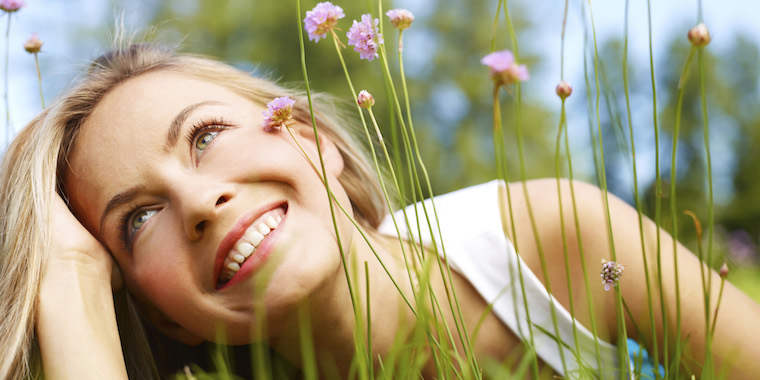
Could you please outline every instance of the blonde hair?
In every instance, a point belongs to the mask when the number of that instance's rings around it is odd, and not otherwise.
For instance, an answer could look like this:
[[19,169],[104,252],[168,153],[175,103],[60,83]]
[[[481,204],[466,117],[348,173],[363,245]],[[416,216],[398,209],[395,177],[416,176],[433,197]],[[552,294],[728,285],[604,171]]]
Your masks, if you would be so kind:
[[[37,377],[40,373],[33,337],[38,287],[46,258],[50,250],[49,214],[56,191],[66,199],[61,179],[67,168],[67,158],[74,145],[81,126],[103,97],[117,85],[128,79],[148,72],[163,71],[177,72],[224,86],[259,104],[264,104],[275,97],[288,96],[295,100],[294,119],[310,125],[312,121],[307,98],[302,94],[279,86],[270,81],[254,77],[223,63],[195,55],[177,54],[174,50],[150,44],[132,44],[114,50],[96,59],[80,81],[26,126],[10,146],[3,160],[0,176],[0,307],[3,317],[0,321],[0,378],[20,378]],[[330,102],[324,102],[317,96],[314,115],[320,133],[334,142],[344,158],[344,169],[339,179],[350,199],[355,219],[364,227],[374,231],[385,216],[386,210],[376,173],[363,148],[337,118],[329,116],[337,114]],[[156,371],[146,362],[150,360],[143,331],[130,331],[130,335],[121,333],[130,377],[156,377]],[[117,298],[117,313],[120,329],[143,330],[130,299]],[[127,336],[136,338],[126,341]]]

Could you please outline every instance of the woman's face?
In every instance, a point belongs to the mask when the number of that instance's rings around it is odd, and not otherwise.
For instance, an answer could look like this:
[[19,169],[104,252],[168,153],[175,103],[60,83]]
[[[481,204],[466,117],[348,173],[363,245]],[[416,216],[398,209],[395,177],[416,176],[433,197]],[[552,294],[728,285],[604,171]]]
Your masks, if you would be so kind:
[[[109,249],[122,271],[128,289],[143,304],[148,315],[166,334],[188,343],[214,339],[220,325],[227,331],[227,343],[235,344],[249,343],[255,318],[254,303],[266,307],[269,332],[274,335],[295,305],[318,292],[342,271],[324,185],[286,130],[265,132],[262,127],[264,107],[224,87],[177,73],[155,72],[137,76],[117,86],[97,106],[83,126],[72,153],[65,184],[75,215]],[[337,179],[344,165],[340,154],[329,140],[321,139],[329,180],[342,204],[350,204]],[[319,163],[311,127],[296,125],[297,137],[314,162]],[[340,223],[343,241],[351,235],[344,219]]]

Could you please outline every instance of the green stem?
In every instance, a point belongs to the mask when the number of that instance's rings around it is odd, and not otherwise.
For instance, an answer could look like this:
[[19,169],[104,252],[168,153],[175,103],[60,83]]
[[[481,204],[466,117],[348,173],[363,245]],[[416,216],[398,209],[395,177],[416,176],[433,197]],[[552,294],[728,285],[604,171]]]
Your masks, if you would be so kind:
[[597,364],[597,368],[602,369],[602,364],[600,346],[598,336],[594,304],[590,286],[589,285],[588,268],[586,264],[585,253],[583,246],[580,222],[578,215],[576,199],[573,181],[573,170],[569,143],[568,128],[564,128],[564,137],[566,154],[568,165],[568,173],[573,211],[574,222],[579,250],[580,259],[582,268],[588,306],[591,323],[592,333],[594,337],[594,345]]
[[309,107],[313,131],[315,138],[315,142],[320,163],[321,173],[326,190],[327,199],[334,228],[336,239],[349,292],[354,313],[356,325],[361,326],[360,321],[358,318],[359,312],[351,280],[349,275],[345,252],[342,244],[334,207],[331,198],[331,192],[321,148],[313,105],[306,63],[303,36],[301,29],[301,21],[300,0],[297,0],[296,17],[299,41],[301,64]]
[[[598,130],[598,138],[599,142],[601,185],[606,217],[608,236],[609,235],[611,256],[613,261],[617,261],[612,227],[611,216],[609,210],[609,204],[604,155],[601,121],[599,110],[600,96],[599,73],[600,67],[598,55],[597,40],[594,23],[591,1],[588,1],[594,48],[594,64],[596,95],[595,106]],[[626,324],[622,301],[621,285],[615,287],[616,305],[616,310],[618,337],[617,338],[619,363],[625,363],[625,368],[630,368],[630,362],[628,354]],[[620,371],[621,378],[627,377],[626,371]]]
[[[532,208],[532,206],[525,182],[527,180],[524,157],[523,141],[521,123],[521,87],[519,81],[515,85],[515,118],[519,161],[520,165],[520,178],[522,182],[523,192],[534,237],[538,252],[544,278],[544,284],[549,294],[553,294],[552,288],[545,257]],[[519,56],[516,35],[509,14],[507,1],[506,0],[504,9],[507,26],[513,45],[513,50],[515,61],[519,62]],[[551,317],[555,335],[559,337],[559,331],[554,302],[550,302]],[[564,374],[568,372],[564,355],[564,351],[560,349],[559,351]]]
[[[690,51],[680,77],[679,81],[677,98],[676,113],[673,135],[673,143],[671,157],[670,182],[670,204],[672,231],[674,270],[676,306],[676,337],[681,337],[681,318],[680,289],[678,269],[677,241],[678,237],[677,205],[676,200],[676,189],[677,171],[676,167],[677,151],[685,86],[688,75],[688,70],[696,48],[692,47]],[[681,348],[681,339],[676,340],[676,348],[674,360],[676,361],[676,367],[674,376],[678,377]]]
[[[648,38],[650,73],[650,78],[652,89],[653,119],[653,124],[655,143],[655,216],[654,221],[657,226],[661,226],[662,180],[660,170],[660,152],[658,120],[657,99],[653,46],[652,22],[651,11],[651,0],[647,0]],[[662,274],[661,251],[661,233],[660,228],[656,228],[656,244],[657,278],[659,286],[659,292],[661,316],[661,320],[663,332],[662,336],[663,344],[664,370],[663,378],[668,378],[669,371],[668,360],[669,355],[668,344],[669,341],[667,309],[665,303],[665,299]],[[660,378],[659,366],[655,366],[655,373],[656,377]],[[651,327],[655,330],[655,325]]]
[[714,336],[716,324],[717,320],[718,312],[720,308],[725,282],[725,278],[721,278],[721,282],[720,289],[715,311],[713,317],[712,326],[710,330],[710,336]]
[[[698,55],[698,61],[700,80],[700,93],[703,123],[704,142],[706,155],[706,166],[708,189],[707,230],[708,234],[707,257],[706,261],[708,274],[713,258],[714,226],[714,200],[713,183],[712,168],[710,144],[710,137],[705,78],[704,55],[704,49],[700,49]],[[709,311],[710,299],[710,293],[712,282],[712,276],[707,276],[708,280],[706,293],[706,302]],[[712,332],[707,343],[707,358],[712,358]],[[720,284],[722,290],[723,283]],[[700,3],[700,12],[701,10],[701,1]]]
[[8,19],[6,33],[5,35],[6,39],[5,69],[4,74],[4,98],[6,110],[6,147],[8,147],[10,143],[11,137],[10,117],[9,94],[9,49],[10,41],[9,37],[11,22],[11,13],[7,11]]
[[[470,345],[470,341],[467,330],[464,326],[464,319],[461,310],[459,301],[454,288],[449,284],[453,284],[450,266],[442,264],[439,255],[436,255],[436,260],[441,271],[445,291],[454,316],[453,320],[472,371],[476,378],[480,378],[480,372]],[[398,97],[392,85],[391,89],[401,127],[404,134],[408,133],[411,138],[411,146],[414,150],[414,156],[421,169],[426,185],[426,189],[430,195],[430,201],[436,226],[437,226],[438,236],[442,235],[431,184],[427,170],[421,156],[412,125],[407,126],[403,119]],[[380,47],[380,56],[386,77],[392,83],[386,52],[382,44]],[[437,249],[435,234],[429,216],[427,220],[433,245]],[[441,240],[440,244],[443,258],[444,261],[448,262],[447,256],[444,243]],[[402,85],[405,90],[405,95],[408,105],[408,93],[406,90],[405,80],[402,80]],[[427,212],[426,207],[423,202],[422,207],[427,217]],[[409,119],[411,122],[411,115]]]
[[654,307],[652,299],[648,259],[643,228],[643,214],[638,185],[637,164],[635,149],[635,142],[633,130],[633,124],[629,92],[628,69],[627,61],[628,51],[628,19],[629,1],[626,0],[625,23],[625,32],[623,58],[623,79],[625,94],[627,119],[630,139],[633,176],[634,198],[638,216],[638,224],[645,279],[651,330],[651,347],[655,358],[658,358],[659,353],[658,349],[657,334],[655,326]]
[[42,81],[39,62],[38,59],[38,53],[34,53],[34,57],[39,86],[40,95],[41,103],[43,110],[45,107],[45,103],[42,86]]
[[[570,308],[570,313],[572,316],[576,315],[574,307],[573,291],[569,257],[568,256],[568,245],[564,220],[564,215],[561,192],[562,192],[560,179],[561,175],[561,170],[560,159],[562,130],[566,123],[565,104],[564,98],[561,105],[561,115],[557,134],[555,152],[555,165],[558,200],[560,226],[563,246],[563,254],[565,266],[567,285],[568,300]],[[576,357],[580,359],[580,349],[576,321],[574,316],[572,322],[574,343],[575,343]]]

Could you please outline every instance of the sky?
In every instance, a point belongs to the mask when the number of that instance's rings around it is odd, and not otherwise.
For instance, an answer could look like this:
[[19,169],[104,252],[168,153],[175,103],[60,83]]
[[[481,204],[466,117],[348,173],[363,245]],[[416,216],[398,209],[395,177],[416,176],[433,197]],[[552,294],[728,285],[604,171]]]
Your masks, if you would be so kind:
[[[97,0],[26,0],[26,7],[11,17],[10,46],[4,39],[0,44],[11,51],[9,70],[10,134],[14,134],[40,111],[41,105],[33,57],[23,51],[21,45],[32,32],[37,32],[45,42],[40,58],[45,98],[50,101],[79,73],[89,60],[102,51],[108,40],[108,32],[98,39],[76,33],[85,30],[110,30],[114,15],[121,11],[111,8],[110,2]],[[553,88],[559,78],[559,38],[564,2],[557,0],[532,0],[518,5],[527,9],[530,18],[540,26],[538,35],[530,36],[532,45],[550,52],[538,68],[531,68],[533,74],[531,86]],[[760,24],[756,21],[760,12],[760,0],[704,0],[704,20],[710,29],[713,38],[710,48],[719,51],[727,46],[735,31],[743,31],[752,36],[760,36]],[[682,27],[696,23],[696,0],[652,0],[652,16],[655,56],[667,39],[656,37],[687,33]],[[624,0],[590,0],[598,37],[622,35],[624,22]],[[565,71],[568,78],[582,71],[582,36],[580,1],[570,3],[571,10],[567,25]],[[646,0],[629,0],[630,53],[631,59],[648,60]],[[133,0],[122,4],[125,16],[130,25],[144,23],[140,16],[150,4],[150,0]],[[396,0],[396,4],[422,16],[435,4],[436,0]],[[6,147],[6,132],[0,136],[0,151]],[[557,103],[556,98],[548,96],[543,101]],[[4,17],[0,19],[0,25],[5,26],[8,18]],[[6,109],[3,101],[0,108]],[[519,3],[513,0],[509,4]]]

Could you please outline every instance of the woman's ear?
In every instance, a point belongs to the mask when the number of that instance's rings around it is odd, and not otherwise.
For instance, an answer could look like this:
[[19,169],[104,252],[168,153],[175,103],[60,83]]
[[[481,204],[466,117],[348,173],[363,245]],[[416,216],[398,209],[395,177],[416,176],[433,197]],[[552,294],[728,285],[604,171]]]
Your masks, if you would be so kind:
[[[319,144],[319,149],[323,158],[326,170],[337,178],[342,172],[344,168],[344,162],[342,154],[336,144],[322,131],[317,131]],[[294,127],[299,142],[307,153],[309,157],[319,170],[320,163],[314,130],[312,127],[300,124]]]

